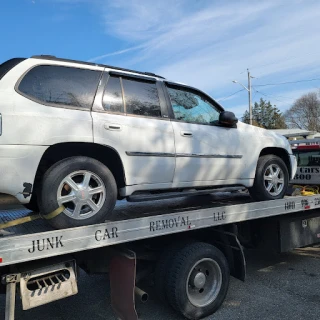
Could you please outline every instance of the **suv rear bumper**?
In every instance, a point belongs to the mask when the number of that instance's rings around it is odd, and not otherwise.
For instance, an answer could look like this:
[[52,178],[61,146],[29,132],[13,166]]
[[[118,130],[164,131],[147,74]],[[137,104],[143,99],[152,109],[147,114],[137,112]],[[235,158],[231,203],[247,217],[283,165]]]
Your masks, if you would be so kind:
[[47,148],[46,146],[37,146],[15,145],[0,145],[0,193],[7,194],[14,196],[22,203],[27,203],[30,201],[35,175],[40,161],[43,154]]

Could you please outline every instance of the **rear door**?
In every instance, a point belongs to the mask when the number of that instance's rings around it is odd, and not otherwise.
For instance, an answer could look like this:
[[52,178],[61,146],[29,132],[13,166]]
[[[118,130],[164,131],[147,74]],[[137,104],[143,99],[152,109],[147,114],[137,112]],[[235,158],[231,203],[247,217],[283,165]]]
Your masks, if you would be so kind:
[[164,93],[156,80],[152,78],[132,76],[115,72],[104,73],[102,84],[96,96],[92,114],[94,127],[94,142],[109,146],[115,149],[121,157],[125,172],[127,185],[149,185],[152,189],[154,184],[163,188],[170,188],[172,184],[175,165],[175,158],[174,135],[172,125],[168,117],[167,108],[164,98]]

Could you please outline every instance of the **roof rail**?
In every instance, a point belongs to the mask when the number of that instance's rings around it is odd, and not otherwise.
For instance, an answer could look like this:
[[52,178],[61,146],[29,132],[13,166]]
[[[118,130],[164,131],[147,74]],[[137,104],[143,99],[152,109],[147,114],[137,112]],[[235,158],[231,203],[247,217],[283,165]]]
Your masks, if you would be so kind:
[[150,72],[143,72],[129,69],[123,68],[107,65],[94,63],[90,62],[86,62],[78,60],[74,60],[70,59],[59,58],[55,56],[51,55],[34,55],[30,57],[32,58],[39,59],[44,59],[56,61],[68,62],[81,64],[95,66],[99,66],[113,69],[118,70],[126,71],[127,72],[131,72],[144,75],[160,78],[165,79],[164,77],[160,76]]

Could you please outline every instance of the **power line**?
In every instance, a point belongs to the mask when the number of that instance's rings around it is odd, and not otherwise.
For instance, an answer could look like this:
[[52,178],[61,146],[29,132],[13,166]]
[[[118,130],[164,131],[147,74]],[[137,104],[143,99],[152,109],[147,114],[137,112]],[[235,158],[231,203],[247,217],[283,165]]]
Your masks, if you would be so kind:
[[[256,89],[253,94],[252,100],[253,102],[256,95],[257,91],[256,93]],[[255,88],[253,87],[252,87],[253,89]]]
[[245,90],[246,89],[241,89],[227,96],[217,100],[218,101],[222,101],[240,92]]
[[312,79],[307,79],[294,81],[284,82],[277,83],[261,84],[260,85],[258,84],[254,86],[258,87],[267,86],[279,85],[290,84],[303,82],[318,81],[320,80],[320,78],[314,78]]
[[296,99],[290,97],[274,94],[269,94],[259,91],[257,91],[254,87],[256,86],[253,86],[253,89],[257,92],[266,96],[274,97],[279,98],[283,98],[283,99],[292,101]]
[[[257,90],[254,88],[253,87],[254,91],[255,91],[260,94],[269,98],[270,98],[270,97],[279,102],[285,102],[282,100],[280,100],[274,97],[274,95],[272,95],[266,94],[262,92]],[[294,100],[293,98],[292,100]]]

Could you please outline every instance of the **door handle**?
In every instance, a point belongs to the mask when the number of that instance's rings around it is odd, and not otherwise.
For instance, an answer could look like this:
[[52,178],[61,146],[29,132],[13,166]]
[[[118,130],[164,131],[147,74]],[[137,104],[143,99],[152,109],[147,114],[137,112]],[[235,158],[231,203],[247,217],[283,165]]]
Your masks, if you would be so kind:
[[185,131],[181,131],[180,134],[184,137],[192,137],[193,133],[192,135],[192,132]]
[[104,125],[105,129],[113,131],[119,131],[121,130],[121,126],[117,124],[106,124]]

